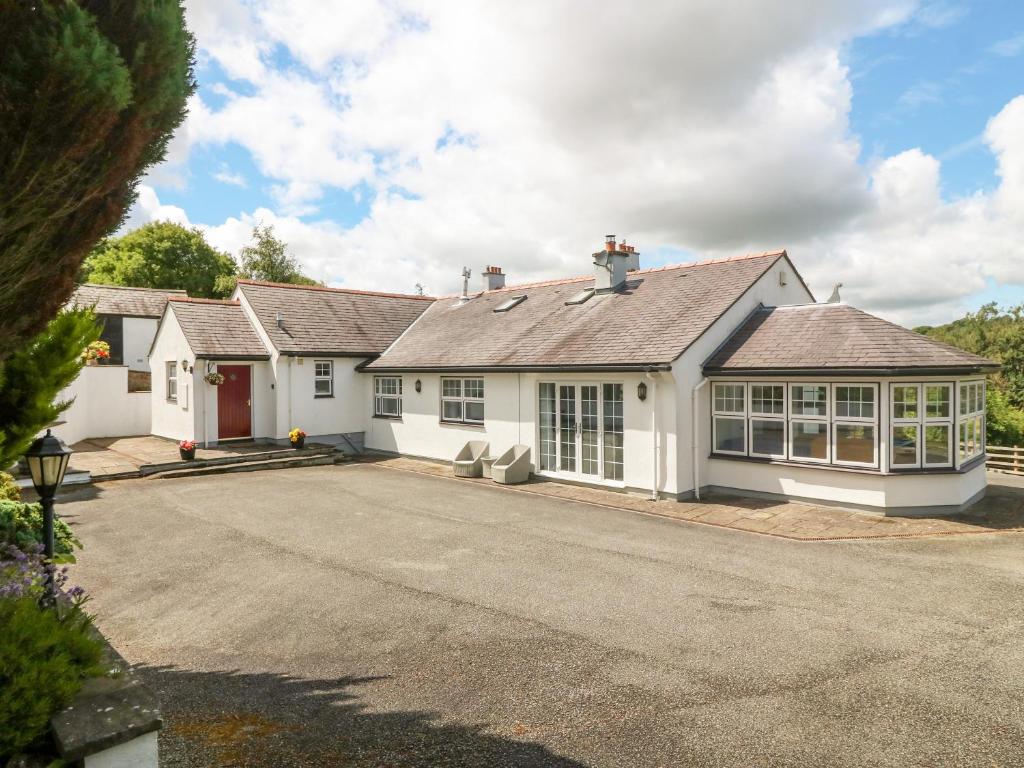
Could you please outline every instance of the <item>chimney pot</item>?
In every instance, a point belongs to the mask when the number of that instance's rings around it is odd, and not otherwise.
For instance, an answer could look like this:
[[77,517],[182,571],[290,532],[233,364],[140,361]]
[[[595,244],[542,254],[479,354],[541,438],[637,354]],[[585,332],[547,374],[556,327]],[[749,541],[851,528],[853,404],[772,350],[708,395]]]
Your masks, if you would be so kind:
[[496,290],[505,287],[505,281],[506,277],[500,266],[489,265],[483,271],[482,275],[483,291],[489,291]]

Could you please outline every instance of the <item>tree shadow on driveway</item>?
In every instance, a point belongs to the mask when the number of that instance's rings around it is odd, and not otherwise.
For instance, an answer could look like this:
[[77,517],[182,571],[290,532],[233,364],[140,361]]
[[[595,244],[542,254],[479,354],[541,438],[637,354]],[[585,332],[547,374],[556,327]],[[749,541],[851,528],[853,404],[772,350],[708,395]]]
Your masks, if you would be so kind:
[[583,768],[586,764],[554,754],[544,746],[486,733],[487,724],[458,724],[438,722],[438,714],[424,711],[371,712],[359,703],[356,688],[384,678],[374,677],[346,677],[335,679],[308,679],[273,673],[244,673],[236,671],[198,672],[167,666],[136,665],[134,672],[157,694],[165,720],[160,737],[161,767],[222,766],[226,768],[336,766],[407,768],[425,766],[501,766],[557,768]]

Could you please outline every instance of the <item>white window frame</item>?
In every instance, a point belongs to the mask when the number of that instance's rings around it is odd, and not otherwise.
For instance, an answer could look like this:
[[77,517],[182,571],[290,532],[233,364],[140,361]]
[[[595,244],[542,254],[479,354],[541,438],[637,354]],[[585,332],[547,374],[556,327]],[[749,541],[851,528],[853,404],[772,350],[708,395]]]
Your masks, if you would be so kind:
[[[831,464],[835,466],[867,467],[877,469],[879,462],[879,387],[877,383],[861,382],[836,382],[832,384],[830,394],[830,405],[832,416],[830,435],[830,448],[832,459]],[[869,463],[838,459],[838,432],[840,426],[863,426],[870,425],[874,428],[873,451],[873,461]],[[873,390],[873,417],[855,416],[839,416],[837,404],[838,389],[852,387]]]
[[178,403],[177,378],[177,371],[178,361],[167,361],[165,364],[165,394],[167,402]]
[[[915,382],[889,382],[889,411],[890,419],[888,441],[888,458],[890,471],[896,471],[919,468],[922,466],[923,420],[924,407],[923,396],[924,392],[921,383]],[[916,431],[915,448],[915,460],[911,463],[895,463],[895,436],[897,428],[914,427]],[[912,417],[897,417],[895,395],[896,389],[904,389],[913,390],[916,394],[917,414]]]
[[[787,390],[788,398],[787,407],[789,412],[788,425],[787,455],[791,461],[824,464],[831,463],[832,452],[831,425],[831,388],[829,384],[821,382],[790,382]],[[795,456],[793,452],[793,446],[795,430],[793,428],[794,423],[812,423],[824,426],[826,438],[826,449],[824,458]],[[824,415],[816,414],[798,414],[793,410],[794,390],[807,387],[824,388],[825,392],[825,397],[824,401],[825,411]]]
[[[712,452],[718,454],[743,456],[747,455],[747,451],[729,451],[718,448],[718,423],[720,419],[740,421],[744,429],[743,443],[745,449],[748,441],[747,409],[747,389],[746,382],[717,381],[712,383],[711,394],[712,422]],[[716,388],[720,386],[730,386],[739,387],[741,391],[740,402],[742,411],[721,411],[716,408]]]
[[[402,419],[402,404],[403,380],[401,376],[374,376],[374,417],[378,418],[397,419]],[[382,405],[385,400],[395,400],[397,403],[397,413],[387,413],[383,411]],[[396,382],[395,393],[387,392],[382,392],[382,383],[385,381],[392,381]]]
[[[441,377],[440,390],[440,402],[439,418],[442,423],[465,424],[479,426],[485,424],[486,408],[485,404],[486,388],[485,378],[481,376],[457,377]],[[461,418],[453,418],[445,416],[444,406],[446,402],[460,402]],[[468,417],[467,403],[479,403],[485,412],[484,418],[478,419],[472,419]],[[444,396],[444,385],[446,381],[454,381],[459,382],[459,396]],[[466,382],[480,382],[480,388],[482,393],[480,397],[469,397],[466,393]]]
[[[958,468],[986,454],[986,408],[987,392],[985,379],[972,379],[956,382],[956,419],[955,428],[956,464]],[[975,449],[971,453],[967,453],[967,445],[974,445]],[[966,437],[961,441],[962,429]],[[966,389],[967,397],[963,397]]]
[[[785,459],[787,454],[788,434],[787,422],[788,410],[788,388],[784,382],[776,381],[749,381],[746,388],[747,394],[746,408],[748,416],[748,423],[746,429],[746,442],[748,454],[752,457],[774,459]],[[777,454],[763,453],[754,452],[754,421],[769,422],[781,422],[783,430],[782,452]],[[756,387],[771,387],[781,389],[782,413],[755,411],[754,406],[754,391]]]
[[[956,383],[951,381],[942,382],[923,382],[921,395],[922,399],[922,429],[920,454],[923,468],[949,468],[954,466],[956,460],[955,451],[955,439]],[[948,461],[939,463],[927,461],[927,446],[926,436],[928,426],[947,426],[947,449]],[[927,411],[928,407],[927,394],[928,387],[945,386],[948,391],[948,417],[929,416]]]
[[[314,360],[314,398],[330,398],[334,397],[333,381],[334,363],[330,360]],[[322,381],[328,382],[328,391],[325,393],[317,391],[317,384]],[[318,370],[320,366],[327,366],[327,375],[320,374]]]

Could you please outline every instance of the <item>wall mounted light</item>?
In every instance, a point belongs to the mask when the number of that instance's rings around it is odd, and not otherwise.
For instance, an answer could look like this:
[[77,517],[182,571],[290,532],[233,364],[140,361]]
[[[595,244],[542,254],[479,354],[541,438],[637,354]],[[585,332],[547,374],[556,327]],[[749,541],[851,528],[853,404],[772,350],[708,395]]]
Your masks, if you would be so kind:
[[414,386],[416,392],[420,394],[422,387],[422,383],[420,379],[416,379]]
[[188,363],[187,359],[183,359],[181,362],[181,366],[183,371],[187,371],[188,367]]
[[646,382],[642,381],[638,384],[637,391],[637,395],[640,401],[645,401],[647,396],[647,386]]

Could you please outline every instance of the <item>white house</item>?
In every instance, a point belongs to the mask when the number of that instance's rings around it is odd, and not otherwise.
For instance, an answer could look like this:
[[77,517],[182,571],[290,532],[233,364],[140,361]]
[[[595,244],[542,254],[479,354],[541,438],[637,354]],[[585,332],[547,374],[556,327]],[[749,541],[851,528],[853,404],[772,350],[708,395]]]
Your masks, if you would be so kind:
[[138,288],[92,284],[84,284],[77,287],[68,306],[92,307],[103,327],[100,339],[109,343],[111,356],[108,363],[112,365],[124,365],[134,371],[149,372],[149,351],[168,298],[186,296],[184,290]]
[[[487,267],[481,292],[437,299],[330,289],[241,282],[231,303],[169,301],[152,353],[153,366],[166,372],[154,389],[154,433],[209,443],[238,436],[282,441],[294,425],[317,438],[362,448],[449,461],[469,439],[487,441],[493,456],[516,444],[529,446],[537,475],[685,500],[711,489],[913,512],[960,509],[984,494],[984,375],[995,363],[940,344],[840,303],[817,304],[784,251],[640,271],[637,251],[611,239],[594,257],[590,276],[508,287],[500,268]],[[212,387],[202,377],[215,368],[241,384]]]
[[110,344],[110,358],[101,365],[85,367],[71,385],[58,396],[58,401],[73,401],[53,428],[55,434],[70,445],[87,438],[150,435],[152,407],[148,383],[149,351],[168,297],[185,297],[185,291],[147,289],[89,284],[77,286],[67,306],[93,308],[102,326],[101,339]]

